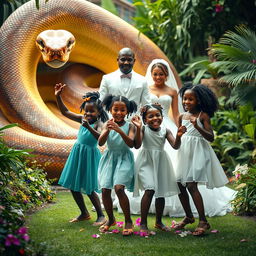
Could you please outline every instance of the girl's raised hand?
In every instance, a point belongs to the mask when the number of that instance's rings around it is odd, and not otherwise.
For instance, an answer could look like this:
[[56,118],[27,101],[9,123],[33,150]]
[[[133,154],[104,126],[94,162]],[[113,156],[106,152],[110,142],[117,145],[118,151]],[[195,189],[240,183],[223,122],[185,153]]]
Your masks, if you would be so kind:
[[59,96],[61,93],[63,89],[66,85],[67,84],[58,83],[57,85],[56,83],[54,90],[55,88],[55,96]]
[[186,126],[181,126],[178,128],[177,135],[179,137],[181,137],[187,130]]
[[190,119],[191,124],[192,123],[195,128],[197,124],[197,117],[191,116]]
[[121,130],[117,123],[114,122],[114,119],[111,119],[107,121],[107,128],[110,130],[116,130],[114,131],[119,132]]
[[89,125],[89,123],[86,116],[84,116],[82,120],[82,125],[87,128]]
[[142,127],[142,123],[140,117],[137,115],[135,115],[131,120],[131,121],[137,128],[141,128]]

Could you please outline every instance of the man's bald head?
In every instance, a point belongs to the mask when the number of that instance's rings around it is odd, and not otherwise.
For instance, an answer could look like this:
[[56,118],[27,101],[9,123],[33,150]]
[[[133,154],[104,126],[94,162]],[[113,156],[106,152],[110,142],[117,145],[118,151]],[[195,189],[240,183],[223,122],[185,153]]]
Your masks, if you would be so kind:
[[134,52],[129,48],[125,47],[127,48],[122,48],[119,52],[118,57],[120,57],[122,55],[129,55],[133,57],[134,59],[135,55]]
[[135,62],[135,56],[133,51],[129,48],[124,48],[119,51],[119,52],[117,60],[118,62],[119,69],[120,69],[122,73],[127,74],[131,72],[133,68],[133,66]]

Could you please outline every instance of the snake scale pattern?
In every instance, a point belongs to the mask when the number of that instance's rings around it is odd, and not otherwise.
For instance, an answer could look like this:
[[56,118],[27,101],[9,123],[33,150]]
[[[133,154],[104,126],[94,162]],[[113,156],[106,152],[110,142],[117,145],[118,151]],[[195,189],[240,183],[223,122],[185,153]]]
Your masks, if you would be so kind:
[[[5,130],[4,138],[8,145],[16,148],[23,149],[31,148],[36,156],[36,160],[41,164],[48,163],[46,170],[50,178],[58,178],[77,135],[77,129],[62,120],[47,107],[39,92],[37,84],[37,69],[42,60],[40,53],[35,44],[38,34],[45,30],[52,29],[63,29],[71,32],[76,37],[76,45],[70,56],[70,62],[88,65],[99,70],[104,74],[116,70],[117,66],[116,59],[118,51],[124,47],[129,47],[134,50],[137,60],[134,67],[135,71],[144,75],[148,64],[155,58],[162,58],[168,60],[162,51],[151,41],[132,26],[121,19],[96,5],[84,0],[50,0],[46,4],[44,0],[40,0],[40,9],[36,10],[35,1],[28,2],[16,10],[5,22],[0,29],[0,43],[1,47],[0,56],[0,122],[1,126],[16,122],[20,126]],[[174,66],[169,62],[178,81],[180,82]],[[54,83],[47,88],[50,88],[49,94],[53,94]],[[80,87],[76,90],[84,90]]]

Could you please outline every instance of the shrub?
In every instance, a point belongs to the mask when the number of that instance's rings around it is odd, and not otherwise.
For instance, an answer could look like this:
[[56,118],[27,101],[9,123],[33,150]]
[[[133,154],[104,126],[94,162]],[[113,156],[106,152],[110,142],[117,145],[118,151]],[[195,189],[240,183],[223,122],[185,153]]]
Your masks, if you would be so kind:
[[[29,154],[27,151],[12,149],[6,146],[3,140],[0,140],[0,208],[0,254],[9,256],[16,255],[38,255],[40,254],[35,254],[31,248],[29,236],[27,233],[27,227],[25,227],[25,220],[24,213],[29,210],[41,205],[46,202],[50,202],[54,199],[54,194],[51,190],[50,186],[43,169],[35,163],[29,166],[26,158]],[[1,136],[3,130],[14,126],[15,125],[11,125],[0,128]],[[28,250],[28,245],[30,246]]]
[[255,138],[256,134],[256,113],[253,109],[251,105],[247,105],[235,107],[229,107],[228,104],[224,103],[223,98],[220,101],[221,108],[211,120],[212,125],[215,132],[215,139],[212,145],[222,165],[228,176],[231,176],[234,169],[236,165],[241,164],[255,164],[256,160]]
[[238,191],[235,198],[232,202],[232,204],[234,208],[233,210],[235,214],[240,215],[256,215],[256,166],[248,168],[247,164],[242,166],[238,164],[234,172],[236,188]]

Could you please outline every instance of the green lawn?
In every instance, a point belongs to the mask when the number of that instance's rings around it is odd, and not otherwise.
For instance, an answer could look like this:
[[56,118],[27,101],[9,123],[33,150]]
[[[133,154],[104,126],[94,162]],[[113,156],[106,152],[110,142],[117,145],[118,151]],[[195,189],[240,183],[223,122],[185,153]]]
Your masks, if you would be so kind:
[[[209,256],[214,255],[218,256],[223,255],[230,255],[234,256],[243,255],[255,255],[256,251],[256,221],[251,219],[234,216],[230,214],[223,217],[213,217],[208,219],[213,229],[218,229],[218,233],[209,233],[203,237],[193,237],[191,234],[185,237],[181,237],[173,232],[163,232],[153,229],[157,235],[147,238],[134,235],[130,237],[124,237],[120,234],[103,234],[97,239],[92,237],[93,234],[100,234],[97,227],[93,227],[92,224],[96,216],[93,211],[91,214],[93,218],[91,220],[77,223],[69,223],[68,220],[78,215],[79,211],[69,192],[58,192],[56,202],[28,217],[27,222],[31,239],[38,243],[44,242],[48,256],[81,256],[86,255],[90,256],[111,255],[116,256],[120,255],[124,256],[133,255],[205,255]],[[154,215],[149,215],[149,227],[153,227],[154,223]],[[123,215],[116,212],[116,217],[117,221],[123,221]],[[165,217],[165,223],[171,224],[173,218]],[[91,211],[91,205],[85,196],[88,207]],[[188,228],[192,231],[196,225],[195,223]],[[133,218],[134,223],[139,216],[134,215]],[[134,230],[139,230],[137,226]],[[174,218],[176,221],[181,219]],[[247,241],[242,242],[243,238]]]

